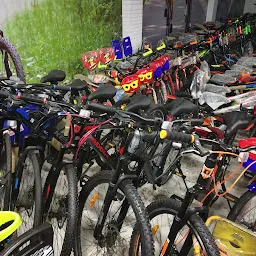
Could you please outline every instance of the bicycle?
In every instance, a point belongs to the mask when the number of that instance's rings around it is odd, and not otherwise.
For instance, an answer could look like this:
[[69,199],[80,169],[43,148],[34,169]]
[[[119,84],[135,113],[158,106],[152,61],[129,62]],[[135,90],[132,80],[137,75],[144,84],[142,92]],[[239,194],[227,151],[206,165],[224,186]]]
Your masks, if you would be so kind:
[[[78,255],[86,255],[87,252],[93,250],[99,254],[104,253],[119,255],[121,253],[127,252],[128,241],[130,226],[137,221],[143,237],[142,250],[147,256],[153,253],[151,232],[148,226],[143,204],[133,184],[137,178],[136,173],[129,171],[128,162],[133,161],[133,155],[128,148],[133,146],[133,142],[125,146],[127,139],[130,141],[129,136],[123,135],[121,145],[117,146],[120,148],[117,164],[111,168],[111,165],[105,170],[86,179],[79,196],[79,203],[80,207],[78,219],[80,233],[77,240],[76,248]],[[136,123],[144,122],[144,125],[155,125],[156,119],[148,119],[131,112],[118,110],[113,107],[108,107],[98,103],[87,102],[87,109],[102,113],[108,113],[113,115],[112,122],[117,120],[117,124],[111,129],[124,129],[131,120],[136,120]],[[109,161],[104,155],[103,157],[107,163]],[[126,221],[127,216],[129,216],[128,221]],[[86,237],[83,236],[86,231]]]

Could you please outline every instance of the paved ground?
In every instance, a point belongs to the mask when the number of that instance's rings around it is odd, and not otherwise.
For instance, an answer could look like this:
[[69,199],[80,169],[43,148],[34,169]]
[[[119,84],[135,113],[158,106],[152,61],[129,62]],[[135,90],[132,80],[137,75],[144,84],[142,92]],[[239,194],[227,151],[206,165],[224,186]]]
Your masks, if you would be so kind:
[[[157,41],[165,36],[166,22],[165,17],[164,19],[165,0],[147,0],[144,7],[143,26],[143,36],[151,41],[153,45],[156,45]],[[175,4],[174,3],[173,32],[184,32],[184,18],[185,4],[185,0],[174,0]],[[206,12],[208,0],[193,0],[192,13],[192,23],[201,23],[205,21],[206,16]]]

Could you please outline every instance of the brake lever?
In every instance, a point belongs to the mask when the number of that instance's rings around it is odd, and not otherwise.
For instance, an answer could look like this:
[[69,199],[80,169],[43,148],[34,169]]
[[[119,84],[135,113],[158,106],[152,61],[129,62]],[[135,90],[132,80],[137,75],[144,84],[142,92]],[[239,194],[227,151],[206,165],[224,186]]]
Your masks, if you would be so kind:
[[201,144],[200,141],[199,137],[196,135],[194,135],[195,141],[194,139],[194,143],[193,143],[195,147],[198,151],[200,154],[200,156],[204,157],[205,156],[210,154],[210,151],[205,149]]
[[194,149],[188,149],[190,150],[186,150],[180,153],[181,154],[181,158],[182,157],[187,154],[195,154],[199,156],[201,156],[200,152]]

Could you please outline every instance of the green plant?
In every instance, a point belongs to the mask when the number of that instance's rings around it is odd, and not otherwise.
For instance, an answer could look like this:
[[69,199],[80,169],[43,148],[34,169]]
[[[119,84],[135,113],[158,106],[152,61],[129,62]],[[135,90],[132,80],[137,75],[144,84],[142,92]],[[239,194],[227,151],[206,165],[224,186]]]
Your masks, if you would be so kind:
[[7,21],[5,28],[5,33],[8,38],[16,47],[21,56],[27,77],[27,81],[32,82],[38,82],[38,78],[55,68],[64,70],[67,74],[67,78],[71,79],[74,74],[83,72],[84,69],[81,63],[81,54],[87,51],[110,46],[111,39],[120,38],[121,34],[121,26],[122,0],[53,0],[46,0],[40,1],[34,0],[31,7],[22,12],[18,13],[15,17]]

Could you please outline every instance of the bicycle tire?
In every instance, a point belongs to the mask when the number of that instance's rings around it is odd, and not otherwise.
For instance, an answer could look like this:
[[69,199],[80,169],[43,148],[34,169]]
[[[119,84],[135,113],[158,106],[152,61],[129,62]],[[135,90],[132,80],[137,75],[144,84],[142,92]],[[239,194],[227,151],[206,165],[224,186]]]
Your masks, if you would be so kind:
[[[130,205],[131,206],[136,217],[136,220],[139,226],[139,230],[143,230],[143,249],[144,255],[153,255],[154,249],[152,236],[147,213],[146,213],[144,205],[137,191],[130,180],[123,180],[119,186],[120,189],[128,200]],[[78,220],[79,220],[78,225],[78,231],[77,238],[75,242],[75,249],[76,255],[82,255],[81,240],[81,234],[80,229],[81,231],[82,214],[86,200],[95,187],[101,184],[110,183],[113,172],[105,170],[92,176],[87,182],[85,186],[81,190],[79,198],[79,208],[80,206]]]
[[17,77],[21,79],[21,81],[26,82],[25,76],[22,64],[21,59],[17,51],[11,42],[5,38],[4,38],[0,36],[0,50],[2,50],[6,51],[11,58],[16,70]]
[[[187,223],[186,223],[199,242],[199,244],[201,240],[201,245],[205,250],[208,256],[216,256],[220,255],[218,248],[216,244],[212,235],[201,218],[196,214],[192,214],[194,215],[189,216]],[[154,202],[149,205],[146,209],[149,215],[150,220],[159,215],[165,213],[175,215],[177,215],[179,209],[182,203],[174,199],[170,198],[171,199],[165,199]],[[137,252],[138,245],[139,241],[138,240],[139,232],[136,225],[132,235],[130,248],[133,252]],[[186,256],[183,253],[182,256]]]
[[[55,251],[54,255],[59,256],[57,255],[66,256],[70,255],[74,244],[74,240],[76,240],[77,228],[77,223],[78,201],[77,178],[77,174],[72,164],[66,164],[59,172],[63,171],[65,173],[63,174],[67,179],[68,186],[67,201],[67,209],[65,209],[67,214],[67,221],[64,239],[63,242],[62,247],[60,250],[60,254],[57,254],[57,251]],[[52,186],[50,185],[53,180],[56,173],[52,167],[46,179],[44,189],[43,198],[45,198],[49,204],[49,208],[47,210],[45,207],[46,204],[44,202],[44,219],[51,223],[48,219],[49,209],[53,200],[53,194],[56,188],[60,187],[56,186],[60,175],[58,175],[56,182]],[[56,230],[54,230],[54,225],[52,225],[54,233],[56,234]]]
[[[4,177],[5,181],[5,183],[3,187],[4,191],[0,193],[3,195],[3,201],[4,202],[0,202],[0,204],[2,203],[2,207],[0,207],[0,210],[3,210],[8,211],[10,206],[11,187],[12,183],[12,153],[10,136],[8,133],[4,133],[6,134],[3,134],[3,147],[5,147],[5,149],[6,150],[2,151],[1,158],[1,168],[4,160],[4,166],[3,170],[0,171],[1,173],[0,177]],[[5,158],[3,161],[2,157]]]
[[232,221],[240,223],[238,221],[238,219],[240,214],[246,206],[249,201],[255,197],[256,197],[256,193],[249,190],[248,190],[240,197],[234,205],[229,214],[227,218]]
[[[33,195],[34,199],[32,198],[34,200],[33,204],[35,204],[34,211],[33,224],[33,228],[38,227],[42,222],[42,191],[41,178],[40,165],[36,156],[35,152],[31,151],[29,151],[24,159],[22,154],[19,156],[16,167],[15,174],[15,184],[13,190],[12,205],[11,209],[17,209],[20,207],[19,204],[19,194],[21,198],[23,198],[22,193],[30,193],[27,191],[28,192],[23,192],[21,189],[21,184],[23,184],[24,180],[25,179],[29,177],[29,181],[31,185],[31,173],[29,173],[29,175],[25,172],[27,164],[26,166],[26,162],[27,158],[31,162],[33,170],[34,179],[34,183],[30,190],[32,190]],[[25,225],[24,218],[23,220],[23,224]],[[27,201],[29,201],[28,196],[27,197]]]

